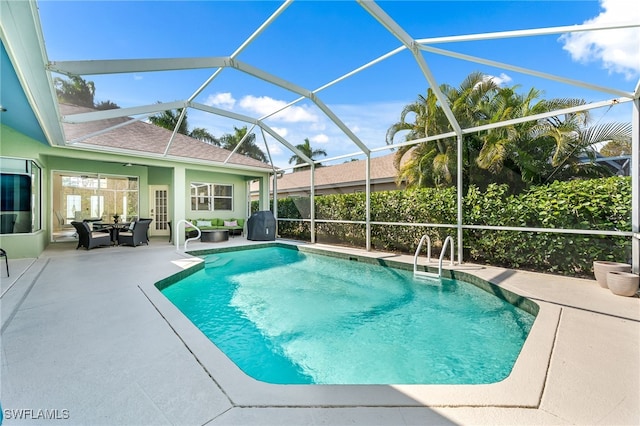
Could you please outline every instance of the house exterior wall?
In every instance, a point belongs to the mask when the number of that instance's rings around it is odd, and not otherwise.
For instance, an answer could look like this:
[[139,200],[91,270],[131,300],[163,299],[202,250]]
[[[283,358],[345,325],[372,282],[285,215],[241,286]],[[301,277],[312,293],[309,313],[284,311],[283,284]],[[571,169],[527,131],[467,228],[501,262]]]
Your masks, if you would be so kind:
[[[199,218],[203,219],[220,218],[224,219],[237,218],[247,218],[247,186],[246,181],[243,176],[232,175],[219,172],[210,172],[199,170],[188,170],[186,174],[187,186],[188,190],[185,199],[185,204],[186,218],[195,219]],[[194,182],[216,184],[233,185],[233,202],[232,211],[195,211],[191,209],[190,185]]]
[[[54,192],[51,176],[54,171],[98,173],[123,176],[136,176],[139,180],[139,216],[149,218],[149,185],[168,185],[172,200],[169,215],[174,224],[181,218],[200,217],[211,217],[232,218],[246,217],[247,191],[246,181],[256,179],[267,181],[270,172],[226,168],[216,165],[198,164],[151,158],[143,158],[129,155],[47,146],[5,125],[0,125],[0,156],[36,161],[42,169],[41,204],[42,228],[34,233],[6,234],[0,235],[0,247],[6,250],[11,258],[37,258],[51,242],[51,231],[54,217],[52,203]],[[234,188],[233,211],[217,212],[192,212],[190,204],[190,183],[198,181],[210,183],[232,184]],[[264,194],[261,201],[263,206],[268,204],[268,194]],[[127,163],[134,163],[129,167],[122,167]]]
[[33,233],[5,234],[0,235],[0,247],[7,251],[8,255],[13,258],[37,257],[48,246],[51,219],[45,206],[49,205],[49,178],[47,171],[46,159],[41,155],[42,150],[47,148],[43,144],[4,125],[0,125],[0,156],[36,161],[42,168],[42,176],[41,199],[42,212],[41,216],[42,224],[41,229]]
[[[316,187],[315,192],[315,196],[335,194],[346,194],[362,192],[366,192],[366,187],[365,183],[359,183],[359,184],[330,187]],[[278,189],[278,198],[280,199],[292,196],[310,196],[311,192],[309,188],[304,189],[300,188],[293,190],[282,190]],[[384,183],[371,183],[371,192],[390,191],[400,189],[394,182],[388,182]]]

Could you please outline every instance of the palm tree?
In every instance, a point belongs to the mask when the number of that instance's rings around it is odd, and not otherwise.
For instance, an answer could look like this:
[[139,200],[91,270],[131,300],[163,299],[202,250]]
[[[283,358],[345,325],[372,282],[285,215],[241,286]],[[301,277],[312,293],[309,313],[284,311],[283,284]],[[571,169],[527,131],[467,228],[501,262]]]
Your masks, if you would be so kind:
[[64,103],[92,108],[94,108],[95,84],[91,81],[86,81],[79,76],[75,75],[71,75],[68,80],[58,77],[54,78],[54,85],[56,90],[56,94],[59,101]]
[[[395,165],[399,172],[396,180],[405,182],[409,186],[448,186],[455,183],[457,140],[454,136],[411,146],[403,146],[398,149],[395,158]],[[449,132],[453,129],[432,89],[428,89],[426,97],[419,95],[416,101],[406,106],[401,113],[400,120],[388,129],[386,137],[387,144],[392,145],[397,134],[402,131],[407,131],[405,140],[408,141]],[[480,72],[469,74],[457,89],[444,83],[440,88],[455,116],[462,127],[470,127],[485,117],[486,102],[492,92],[497,89],[497,85]],[[468,176],[475,167],[470,155],[478,144],[473,136],[467,136],[464,154],[463,173]]]
[[[311,147],[309,139],[305,138],[303,144],[296,145],[296,148],[304,155],[311,160],[315,160],[319,155],[325,156],[327,155],[326,151],[322,149],[315,149]],[[306,164],[305,160],[296,154],[294,154],[289,160],[289,164],[295,163],[295,165]],[[294,169],[294,171],[299,171],[303,170],[310,169],[310,165]],[[315,167],[322,167],[322,163],[317,163]]]
[[[189,136],[199,140],[213,145],[220,146],[220,142],[204,128],[196,128],[189,130],[188,125],[187,114],[186,111],[184,117],[178,128],[177,132],[181,134]],[[183,108],[180,108],[174,111],[172,110],[167,110],[154,116],[149,116],[149,121],[153,124],[167,129],[173,131],[176,129],[180,115],[182,114]]]
[[211,144],[211,145],[220,146],[220,141],[214,136],[205,129],[199,127],[195,128],[188,132],[188,135],[193,138],[197,139],[203,142]]
[[95,86],[93,81],[85,81],[82,77],[75,75],[71,75],[68,80],[58,77],[53,79],[57,97],[59,102],[78,106],[82,106],[99,110],[116,109],[121,107],[109,100],[95,103]]
[[100,110],[104,110],[119,109],[120,107],[116,104],[113,102],[109,100],[105,101],[101,101],[95,104],[95,109]]
[[[515,189],[535,183],[543,183],[553,177],[565,179],[578,176],[604,176],[609,171],[590,160],[595,156],[594,144],[610,140],[627,140],[630,136],[629,125],[605,125],[587,129],[589,116],[586,111],[562,116],[505,126],[463,136],[463,173],[464,184],[474,183],[483,186],[490,182],[508,183]],[[460,126],[466,128],[518,118],[584,104],[583,100],[569,99],[540,100],[540,91],[533,89],[523,95],[517,93],[518,86],[501,88],[481,73],[471,73],[457,89],[444,84],[440,88]],[[456,158],[456,138],[445,138],[437,141],[424,142],[414,146],[403,146],[398,149],[395,160],[399,181],[403,181],[409,186],[447,186],[455,184]],[[387,144],[393,144],[394,135],[404,130],[408,141],[451,131],[451,127],[433,92],[430,88],[426,97],[420,96],[417,101],[405,107],[401,114],[401,120],[390,127],[387,133]]]
[[[482,137],[484,144],[477,160],[479,165],[495,174],[499,173],[504,165],[508,165],[520,175],[522,181],[528,184],[538,184],[548,182],[552,179],[566,180],[578,177],[590,178],[612,175],[610,170],[594,161],[596,154],[595,146],[606,141],[625,142],[631,139],[631,125],[623,123],[607,123],[589,127],[590,119],[589,111],[582,111],[490,130]],[[496,115],[495,121],[527,116],[559,109],[584,105],[586,101],[579,99],[553,99],[534,102],[539,96],[539,92],[533,88],[526,97],[513,93],[508,96],[511,112],[506,115]],[[496,102],[496,111],[505,111],[500,102]],[[501,89],[501,96],[507,89]]]
[[631,123],[604,123],[593,126],[577,126],[564,137],[562,147],[557,149],[552,162],[553,170],[545,176],[545,182],[556,180],[568,180],[576,177],[591,178],[609,176],[613,173],[610,169],[596,162],[596,146],[608,141],[618,144],[631,143],[632,127]]
[[[226,134],[221,137],[220,141],[222,148],[233,151],[242,140],[242,143],[236,152],[237,153],[250,157],[263,162],[267,162],[266,154],[255,144],[256,136],[252,133],[245,137],[248,131],[247,127],[237,128],[234,125],[234,134]],[[245,138],[243,142],[243,138]]]
[[[178,125],[179,118],[182,113],[183,108],[175,110],[167,110],[160,113],[156,115],[149,117],[149,121],[153,124],[157,126],[162,127],[169,130],[174,131]],[[187,120],[187,116],[185,112],[185,116],[177,130],[178,133],[185,135],[189,135]]]

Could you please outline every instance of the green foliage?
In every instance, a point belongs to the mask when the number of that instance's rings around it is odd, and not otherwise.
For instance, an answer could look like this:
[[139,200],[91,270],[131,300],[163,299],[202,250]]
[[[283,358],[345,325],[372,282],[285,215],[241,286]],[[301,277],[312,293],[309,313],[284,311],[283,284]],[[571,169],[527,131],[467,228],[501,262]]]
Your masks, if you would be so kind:
[[[315,160],[320,155],[324,156],[328,155],[324,149],[315,149],[311,146],[308,138],[305,138],[303,144],[295,145],[299,152],[311,160]],[[307,162],[304,159],[296,154],[294,154],[289,160],[289,164],[295,163],[295,165],[304,164]],[[294,172],[311,169],[309,165],[302,167],[294,169]],[[321,167],[322,163],[318,163],[314,166]]]
[[[631,231],[631,180],[627,176],[553,183],[548,185],[532,187],[518,195],[511,194],[507,185],[490,184],[484,192],[471,185],[463,201],[463,222],[468,225],[504,226],[555,229],[553,228]],[[591,275],[593,260],[629,261],[630,253],[630,238],[621,237],[541,232],[529,232],[464,229],[465,261],[575,276]],[[401,191],[375,192],[371,194],[372,245],[374,249],[413,253],[422,235],[429,234],[436,256],[440,244],[447,235],[456,235],[453,227],[437,227],[429,225],[438,224],[456,225],[456,188],[417,188]],[[321,220],[339,220],[364,222],[366,218],[365,193],[316,196],[316,219]],[[318,242],[364,247],[366,239],[366,227],[364,223],[317,223],[316,234]],[[278,199],[278,217],[295,219],[308,218],[309,198]],[[310,222],[278,221],[279,233],[282,237],[306,240],[310,238]],[[409,225],[382,225],[374,222],[405,223]]]
[[[397,180],[409,187],[437,187],[456,186],[457,152],[461,148],[463,182],[473,182],[483,188],[490,182],[507,183],[515,190],[554,181],[611,176],[611,170],[595,161],[595,147],[604,142],[612,149],[608,152],[624,152],[625,147],[630,147],[631,123],[601,123],[591,126],[587,110],[510,124],[464,135],[458,143],[457,137],[447,137],[398,147],[395,156],[395,165],[398,171]],[[391,125],[386,134],[386,144],[393,145],[398,134],[408,141],[418,140],[432,136],[449,134],[453,129],[442,108],[445,102],[461,128],[470,128],[522,118],[586,104],[583,99],[542,99],[542,92],[534,88],[524,93],[519,93],[520,86],[506,87],[498,85],[491,77],[480,72],[471,72],[457,88],[444,83],[439,88],[445,99],[436,96],[430,87],[425,95],[418,95],[417,100],[405,106],[401,112],[399,121]]]

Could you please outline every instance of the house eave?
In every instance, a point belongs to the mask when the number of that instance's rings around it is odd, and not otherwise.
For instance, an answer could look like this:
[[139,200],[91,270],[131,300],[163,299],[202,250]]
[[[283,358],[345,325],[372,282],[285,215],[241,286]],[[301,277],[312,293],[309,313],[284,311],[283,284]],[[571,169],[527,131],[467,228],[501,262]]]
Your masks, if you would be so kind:
[[44,38],[41,30],[36,3],[29,1],[1,1],[0,6],[0,36],[28,102],[50,146],[65,146],[64,134],[59,121],[59,115],[51,78],[46,69],[48,60],[44,48]]
[[108,147],[104,147],[88,144],[78,143],[71,146],[58,147],[56,148],[92,152],[99,152],[107,154],[121,155],[128,157],[135,157],[139,161],[143,159],[167,161],[184,164],[223,168],[240,171],[246,171],[264,173],[272,173],[272,169],[270,166],[260,167],[231,163],[227,163],[210,160],[191,158],[169,155],[151,153],[131,150],[126,150]]

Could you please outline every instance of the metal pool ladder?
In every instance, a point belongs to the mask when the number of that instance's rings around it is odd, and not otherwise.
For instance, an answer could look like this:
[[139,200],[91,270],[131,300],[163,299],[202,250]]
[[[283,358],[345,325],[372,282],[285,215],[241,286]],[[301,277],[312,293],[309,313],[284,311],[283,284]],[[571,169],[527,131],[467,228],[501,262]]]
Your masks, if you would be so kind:
[[422,271],[418,271],[417,262],[420,251],[425,240],[427,241],[427,263],[431,263],[431,241],[429,236],[425,234],[422,236],[414,256],[414,264],[413,269],[414,277],[434,278],[440,278],[442,275],[442,265],[447,246],[449,245],[450,249],[450,265],[454,265],[454,244],[451,236],[447,236],[443,244],[438,263],[438,273]]

